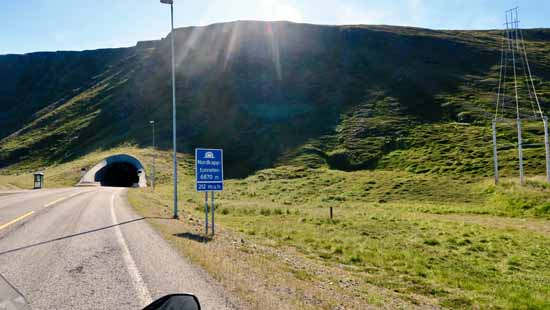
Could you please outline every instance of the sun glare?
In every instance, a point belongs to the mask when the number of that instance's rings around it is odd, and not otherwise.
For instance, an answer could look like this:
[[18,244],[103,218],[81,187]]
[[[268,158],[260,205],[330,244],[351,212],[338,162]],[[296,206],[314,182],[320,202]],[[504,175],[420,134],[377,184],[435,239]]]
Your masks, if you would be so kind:
[[268,0],[263,0],[258,3],[259,8],[258,11],[258,20],[275,21],[284,20],[288,21],[299,22],[303,20],[302,14],[299,9],[294,6],[286,1]]

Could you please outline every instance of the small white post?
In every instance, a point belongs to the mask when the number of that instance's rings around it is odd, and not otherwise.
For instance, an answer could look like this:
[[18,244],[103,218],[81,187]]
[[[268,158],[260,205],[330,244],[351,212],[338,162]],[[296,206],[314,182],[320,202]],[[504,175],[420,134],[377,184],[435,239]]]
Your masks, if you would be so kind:
[[544,124],[545,144],[545,154],[546,166],[547,182],[550,183],[550,146],[549,142],[548,123],[548,118],[545,116],[543,119]]
[[525,184],[524,172],[523,161],[523,154],[522,143],[523,145],[522,138],[522,132],[521,121],[518,117],[517,121],[518,137],[518,152],[519,164],[520,180],[520,184],[523,185]]
[[492,123],[492,129],[493,149],[494,169],[495,186],[496,185],[497,185],[499,180],[499,176],[498,159],[497,140],[496,129],[496,118]]

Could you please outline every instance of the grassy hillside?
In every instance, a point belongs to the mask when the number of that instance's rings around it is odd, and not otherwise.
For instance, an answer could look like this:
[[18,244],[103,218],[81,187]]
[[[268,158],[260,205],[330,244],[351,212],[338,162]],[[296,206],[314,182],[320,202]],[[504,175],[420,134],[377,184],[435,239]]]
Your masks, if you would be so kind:
[[[485,176],[491,174],[489,122],[496,93],[501,36],[496,31],[446,31],[384,26],[324,26],[278,22],[236,22],[176,29],[178,138],[179,152],[190,154],[196,146],[222,147],[226,149],[227,176],[246,176],[257,170],[280,165],[293,165],[350,171],[379,168],[452,175],[466,174]],[[158,120],[158,140],[161,148],[170,149],[171,118],[169,67],[169,40],[164,39],[126,49],[0,56],[0,140],[0,168],[23,161],[37,168],[70,160],[89,152],[129,143],[145,146],[150,144],[149,119]],[[550,31],[543,29],[525,30],[530,58],[543,108],[548,109],[550,98],[550,59],[548,54]],[[511,125],[499,134],[504,147],[503,173],[509,175],[514,172],[513,129]],[[544,170],[541,147],[526,150],[529,174],[541,174]],[[526,134],[540,140],[541,127],[530,123]]]
[[57,108],[91,87],[108,74],[113,65],[118,65],[124,57],[127,57],[128,51],[124,49],[103,50],[76,52],[34,53],[23,55],[6,55],[0,57],[0,111],[0,136],[4,137],[17,131],[33,120]]
[[[129,201],[181,253],[204,268],[233,293],[237,295],[253,309],[376,309],[381,308],[400,309],[544,309],[548,307],[550,270],[545,262],[550,258],[550,209],[548,199],[550,188],[542,178],[529,178],[526,186],[520,187],[515,180],[504,179],[499,186],[494,186],[490,178],[442,176],[384,170],[345,172],[323,168],[309,168],[285,166],[260,171],[245,179],[234,179],[226,182],[224,192],[216,194],[216,213],[217,235],[213,238],[204,235],[204,194],[194,191],[192,162],[184,161],[181,182],[181,221],[170,220],[172,209],[169,154],[164,152],[158,160],[164,168],[159,170],[161,180],[155,192],[150,189],[138,189],[129,191]],[[329,218],[329,207],[334,209],[334,219]]]
[[[128,194],[131,203],[177,250],[203,268],[252,309],[365,309],[376,308],[439,309],[548,309],[550,271],[546,263],[550,257],[550,206],[548,199],[550,188],[542,178],[529,178],[525,187],[519,186],[516,180],[503,179],[499,186],[494,186],[491,179],[466,174],[461,176],[386,170],[344,172],[332,169],[285,166],[260,171],[244,179],[227,179],[224,192],[216,194],[216,212],[217,234],[214,239],[204,235],[204,195],[194,191],[193,158],[180,153],[180,199],[181,221],[170,220],[172,209],[171,152],[160,151],[157,158],[157,189],[131,189]],[[78,180],[81,167],[90,167],[105,157],[119,153],[131,154],[139,159],[147,169],[151,164],[151,150],[126,146],[105,151],[94,152],[70,162],[49,166],[45,171],[47,187],[70,186]],[[0,188],[29,188],[32,184],[32,174],[24,172],[31,168],[23,163],[4,171],[0,176]],[[334,209],[334,219],[329,218],[329,207]]]

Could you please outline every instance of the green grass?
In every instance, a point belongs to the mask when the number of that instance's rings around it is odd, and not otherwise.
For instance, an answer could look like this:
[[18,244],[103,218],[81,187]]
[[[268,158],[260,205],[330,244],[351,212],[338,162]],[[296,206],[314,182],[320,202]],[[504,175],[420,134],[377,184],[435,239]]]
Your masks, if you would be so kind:
[[550,278],[550,271],[545,262],[550,256],[548,237],[537,235],[527,232],[490,229],[480,225],[475,225],[409,218],[409,214],[390,209],[355,204],[349,207],[336,209],[336,220],[327,219],[327,210],[320,208],[302,208],[298,211],[281,208],[268,209],[272,212],[243,212],[236,208],[227,214],[218,215],[218,222],[235,230],[242,231],[255,241],[276,247],[291,246],[308,256],[315,258],[327,264],[340,264],[352,269],[366,283],[391,289],[408,298],[415,299],[414,295],[418,294],[437,299],[443,305],[453,308],[469,307],[494,308],[543,308],[547,305],[549,294],[547,285]]
[[[332,276],[336,282],[350,276],[358,282],[348,292],[351,296],[355,290],[370,293],[382,291],[384,304],[396,299],[399,305],[435,304],[446,308],[523,309],[543,309],[550,306],[550,269],[546,263],[550,256],[550,227],[547,197],[550,189],[540,178],[529,179],[525,187],[519,186],[515,181],[504,179],[499,186],[494,186],[489,179],[448,177],[403,172],[383,171],[342,172],[323,169],[309,169],[289,166],[261,171],[246,179],[226,181],[226,191],[217,195],[217,223],[224,229],[253,243],[284,253],[291,249],[315,265],[342,270]],[[141,208],[161,208],[166,216],[170,214],[171,191],[168,185],[161,185],[156,193],[146,190],[130,191],[130,199]],[[182,178],[184,213],[196,219],[204,218],[204,195],[193,191],[191,175]],[[331,275],[321,275],[306,270],[296,269],[289,275],[297,281],[306,281],[313,287],[330,279]],[[358,300],[350,296],[350,302],[378,304],[377,298]],[[319,302],[331,304],[333,298],[318,296]],[[329,206],[334,208],[335,219],[329,219]],[[539,225],[532,229],[526,228],[531,221]]]
[[[345,172],[326,169],[285,166],[260,171],[245,179],[226,180],[225,191],[216,195],[216,215],[220,236],[204,248],[192,240],[182,244],[175,235],[186,231],[201,235],[204,207],[203,194],[194,192],[192,169],[193,164],[189,157],[183,155],[180,159],[180,183],[183,221],[177,228],[165,228],[166,222],[152,222],[175,247],[205,268],[226,286],[234,287],[238,295],[259,306],[266,294],[302,308],[313,307],[330,308],[339,303],[338,299],[322,290],[321,283],[331,289],[340,291],[349,307],[365,304],[378,305],[420,306],[438,305],[446,308],[541,309],[548,308],[550,269],[546,263],[550,257],[550,208],[547,199],[550,189],[542,178],[529,178],[525,186],[520,186],[515,179],[503,178],[497,187],[490,179],[467,175],[463,177],[385,170]],[[153,193],[150,188],[131,190],[128,198],[142,215],[165,217],[171,215],[171,160],[169,152],[160,152],[157,161],[157,190]],[[47,187],[69,186],[77,182],[82,167],[89,167],[107,156],[118,153],[129,153],[139,158],[148,168],[150,164],[150,150],[129,146],[105,151],[97,151],[72,162],[45,168]],[[0,186],[28,188],[32,185],[30,167],[22,163],[0,173]],[[207,259],[196,254],[215,249],[221,257]],[[240,280],[246,267],[257,276],[251,281]],[[262,282],[263,291],[251,295],[250,288],[258,285],[257,280]],[[240,264],[220,265],[218,260],[243,260]],[[329,219],[329,207],[334,208],[334,219]],[[276,306],[264,305],[267,309],[284,307],[279,302]],[[292,295],[286,295],[285,290],[292,290]],[[239,239],[247,240],[240,246]]]

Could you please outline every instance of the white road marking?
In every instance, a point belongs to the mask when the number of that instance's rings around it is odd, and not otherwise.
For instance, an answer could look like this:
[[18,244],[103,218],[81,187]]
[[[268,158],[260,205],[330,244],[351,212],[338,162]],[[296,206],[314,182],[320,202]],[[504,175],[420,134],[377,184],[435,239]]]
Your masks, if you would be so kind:
[[[140,303],[143,307],[149,304],[152,300],[151,296],[142,278],[133,258],[132,257],[126,242],[119,226],[114,226],[115,232],[117,240],[122,250],[122,255],[129,274],[131,278],[133,284],[136,290]],[[113,222],[114,225],[117,225],[118,223],[114,209],[114,202],[116,191],[111,197],[110,209]]]

